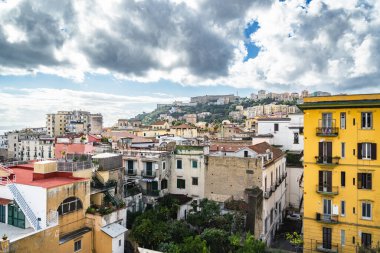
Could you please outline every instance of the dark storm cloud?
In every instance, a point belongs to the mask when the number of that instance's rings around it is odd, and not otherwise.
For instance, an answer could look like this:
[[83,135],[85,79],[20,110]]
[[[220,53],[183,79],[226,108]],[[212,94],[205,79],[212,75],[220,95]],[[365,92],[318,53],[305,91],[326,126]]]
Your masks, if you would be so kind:
[[[110,36],[108,32],[99,30],[89,41],[84,41],[83,48],[92,64],[98,67],[103,67],[124,74],[143,75],[145,71],[152,69],[166,70],[154,52],[159,49],[183,55],[174,65],[168,68],[179,67],[187,68],[194,75],[204,78],[214,78],[228,75],[228,67],[232,59],[234,46],[227,40],[213,31],[209,26],[209,20],[205,16],[196,14],[184,4],[174,5],[170,1],[128,1],[123,4],[121,12],[125,14],[112,21],[111,27],[117,32],[117,36]],[[235,18],[242,14],[235,13]]]

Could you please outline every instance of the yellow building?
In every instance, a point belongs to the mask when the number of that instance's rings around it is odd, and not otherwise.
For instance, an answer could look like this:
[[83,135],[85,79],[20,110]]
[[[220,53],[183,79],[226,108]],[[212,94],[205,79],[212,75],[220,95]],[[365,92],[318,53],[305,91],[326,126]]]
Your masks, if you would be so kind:
[[380,94],[369,94],[367,95],[343,95],[320,97],[310,97],[304,98],[304,104],[298,106],[304,111],[304,135],[305,139],[304,162],[304,252],[356,252],[360,249],[367,248],[378,248],[380,241],[380,189],[378,185],[380,174],[380,162],[377,158],[377,144],[380,140]]

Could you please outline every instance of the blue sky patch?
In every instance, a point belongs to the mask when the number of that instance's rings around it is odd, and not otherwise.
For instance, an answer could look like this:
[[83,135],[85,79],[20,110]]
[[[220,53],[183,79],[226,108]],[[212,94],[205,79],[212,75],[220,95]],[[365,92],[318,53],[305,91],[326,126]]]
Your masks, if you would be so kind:
[[251,59],[255,58],[258,54],[260,50],[260,46],[259,48],[255,43],[250,40],[250,35],[256,32],[260,27],[258,22],[257,21],[253,21],[249,23],[248,23],[245,29],[244,30],[244,35],[245,39],[244,44],[247,50],[247,54],[244,58],[243,61],[245,62],[249,59]]

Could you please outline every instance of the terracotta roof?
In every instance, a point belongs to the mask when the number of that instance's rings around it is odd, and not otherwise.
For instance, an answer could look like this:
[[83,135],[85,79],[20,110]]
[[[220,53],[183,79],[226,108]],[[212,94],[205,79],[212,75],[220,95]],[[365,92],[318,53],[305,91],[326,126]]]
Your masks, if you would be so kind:
[[259,154],[265,154],[268,149],[272,152],[273,152],[273,158],[274,160],[280,157],[285,154],[281,151],[281,150],[272,146],[268,143],[266,142],[262,142],[248,147]]
[[152,124],[150,125],[163,125],[167,122],[163,121],[157,121]]
[[181,124],[181,125],[170,127],[173,129],[194,129],[195,127],[185,124]]
[[146,138],[137,136],[128,132],[124,131],[109,131],[111,132],[104,133],[103,136],[108,138],[112,138],[113,141],[117,141],[121,139],[122,138],[130,138],[132,139],[132,143],[137,143],[152,142],[152,141]]

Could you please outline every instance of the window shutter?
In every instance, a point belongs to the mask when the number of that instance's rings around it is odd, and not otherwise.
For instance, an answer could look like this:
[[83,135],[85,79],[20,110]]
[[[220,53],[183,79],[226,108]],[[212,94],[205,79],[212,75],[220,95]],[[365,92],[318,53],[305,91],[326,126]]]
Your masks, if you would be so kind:
[[367,189],[372,189],[372,174],[370,173],[368,174],[367,175]]
[[330,192],[332,191],[332,173],[333,172],[329,171],[327,173],[327,191]]
[[371,160],[376,160],[377,158],[377,144],[375,143],[371,143]]
[[358,173],[357,176],[358,180],[357,184],[357,188],[360,189],[362,188],[362,173]]
[[323,189],[323,171],[319,171],[319,191],[322,191]]
[[357,148],[357,155],[358,159],[362,159],[362,143],[358,143]]
[[318,156],[319,154],[319,159],[322,159],[323,155],[323,142],[319,142],[318,145],[319,143],[319,151]]

